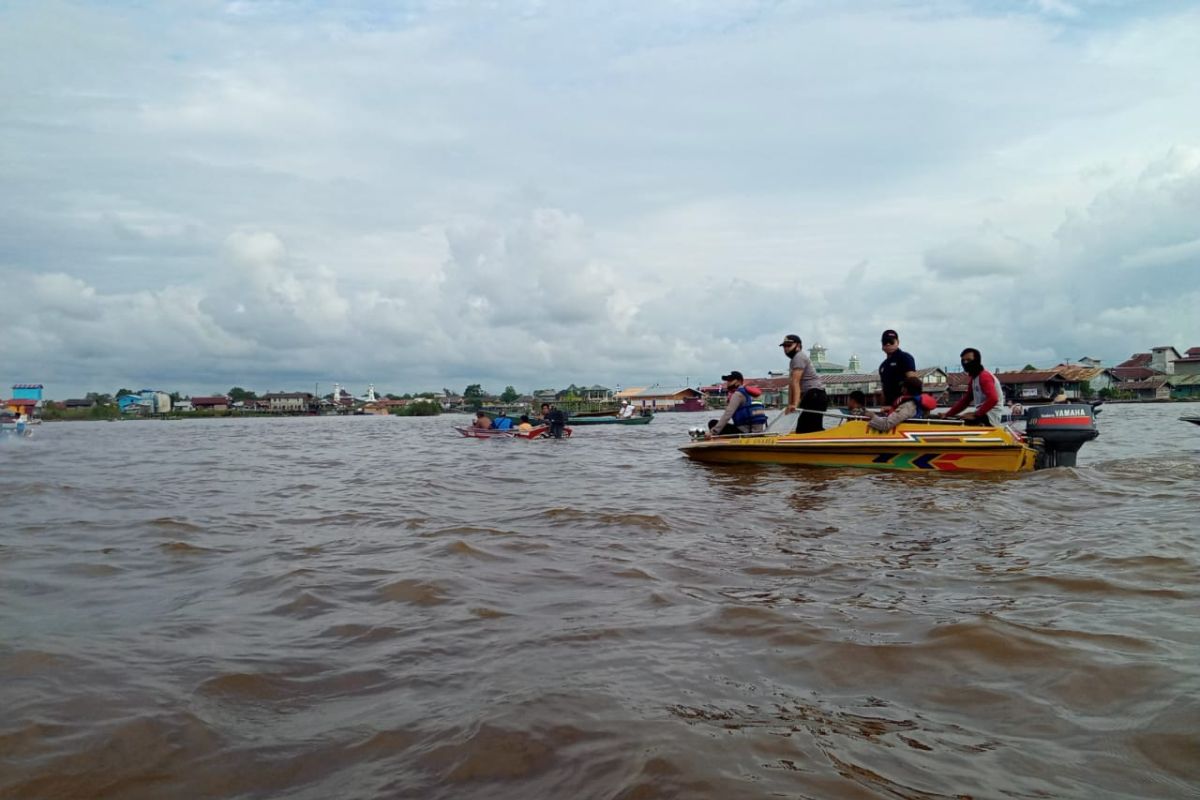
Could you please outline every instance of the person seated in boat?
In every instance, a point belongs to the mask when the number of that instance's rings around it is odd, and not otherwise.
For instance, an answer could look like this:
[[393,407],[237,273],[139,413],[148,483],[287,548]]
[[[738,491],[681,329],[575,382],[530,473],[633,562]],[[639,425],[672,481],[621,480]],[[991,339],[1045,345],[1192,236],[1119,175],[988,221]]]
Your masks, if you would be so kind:
[[507,416],[506,412],[501,411],[492,422],[492,428],[498,430],[511,430],[514,426],[513,420]]
[[494,426],[491,419],[485,412],[480,411],[475,413],[475,418],[472,424],[472,427],[480,429],[490,429]]
[[901,423],[910,419],[926,419],[937,405],[935,398],[923,392],[923,383],[919,377],[911,376],[904,379],[902,383],[902,394],[895,402],[894,410],[887,414],[867,412],[868,425],[871,429],[883,432],[891,431]]
[[[997,378],[983,366],[980,351],[974,348],[965,348],[960,355],[960,362],[963,369],[970,377],[968,389],[964,396],[943,415],[933,415],[937,418],[960,418],[970,425],[995,426],[1001,425],[1002,410],[1001,406],[1002,388]],[[973,401],[975,405],[974,411],[962,413]]]
[[847,402],[847,416],[854,417],[866,417],[870,414],[866,408],[865,400],[866,402],[865,394],[859,390],[854,390],[849,395]]
[[721,377],[726,382],[727,406],[720,420],[710,421],[706,438],[717,436],[762,432],[766,430],[768,418],[765,408],[761,400],[761,390],[745,386],[743,374],[735,370]]
[[520,416],[517,428],[520,432],[527,432],[532,430],[534,426],[531,424],[529,416],[524,414]]
[[622,406],[618,415],[620,419],[628,419],[633,417],[635,412],[634,406],[627,399],[622,401]]

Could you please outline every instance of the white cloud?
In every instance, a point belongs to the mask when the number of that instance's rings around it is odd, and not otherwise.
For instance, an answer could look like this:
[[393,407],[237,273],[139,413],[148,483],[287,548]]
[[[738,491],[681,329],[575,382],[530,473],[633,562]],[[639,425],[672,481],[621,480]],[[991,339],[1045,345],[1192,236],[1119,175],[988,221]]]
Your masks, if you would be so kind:
[[1152,343],[1199,344],[1193,284],[1200,238],[1200,85],[1200,14],[1190,10],[1044,0],[998,11],[989,4],[873,1],[853,8],[760,2],[653,4],[628,1],[605,5],[517,3],[365,7],[355,3],[192,3],[130,8],[55,3],[21,4],[0,10],[0,151],[18,155],[0,162],[1,335],[18,346],[10,368],[73,393],[124,381],[206,392],[236,383],[266,387],[359,380],[403,390],[463,385],[709,381],[728,368],[762,372],[779,367],[778,337],[793,330],[844,362],[853,351],[872,364],[879,330],[895,326],[922,362],[951,361],[963,344],[986,342],[991,364],[1093,354],[1114,359]]

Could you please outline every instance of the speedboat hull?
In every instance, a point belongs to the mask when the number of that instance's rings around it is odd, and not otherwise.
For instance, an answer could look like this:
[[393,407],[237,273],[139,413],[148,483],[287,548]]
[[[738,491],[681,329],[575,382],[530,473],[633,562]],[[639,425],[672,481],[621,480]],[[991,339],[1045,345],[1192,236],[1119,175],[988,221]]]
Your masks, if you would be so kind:
[[829,430],[803,434],[755,434],[694,442],[679,448],[691,459],[706,463],[729,464],[750,463],[794,465],[820,467],[846,467],[898,471],[931,472],[1020,472],[1035,469],[1037,452],[1026,444],[1018,434],[1004,427],[979,427],[940,423],[903,423],[892,431],[884,433],[869,428],[865,421],[850,421]]

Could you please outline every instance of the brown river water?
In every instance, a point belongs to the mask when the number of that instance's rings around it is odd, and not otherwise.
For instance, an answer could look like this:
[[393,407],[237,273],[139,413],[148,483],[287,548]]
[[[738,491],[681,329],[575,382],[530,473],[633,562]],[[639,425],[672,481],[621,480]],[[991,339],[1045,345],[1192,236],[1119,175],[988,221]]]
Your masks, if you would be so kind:
[[1099,419],[1102,437],[1082,450],[1078,469],[976,477],[691,464],[675,449],[707,415],[662,414],[646,427],[580,429],[572,441],[483,441],[458,438],[449,427],[467,418],[318,418],[43,424],[32,439],[0,441],[0,798],[1196,798],[1200,792],[1200,428],[1176,420],[1189,406],[1107,406]]

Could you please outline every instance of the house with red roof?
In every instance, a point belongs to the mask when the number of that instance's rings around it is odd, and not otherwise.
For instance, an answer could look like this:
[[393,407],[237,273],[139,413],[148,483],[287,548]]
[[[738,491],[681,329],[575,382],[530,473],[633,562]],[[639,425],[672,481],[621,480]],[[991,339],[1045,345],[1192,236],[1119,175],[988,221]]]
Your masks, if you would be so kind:
[[1200,374],[1200,347],[1189,347],[1182,357],[1176,358],[1173,362],[1173,373],[1181,375],[1193,375]]

